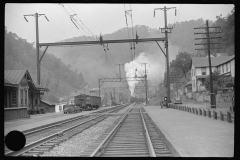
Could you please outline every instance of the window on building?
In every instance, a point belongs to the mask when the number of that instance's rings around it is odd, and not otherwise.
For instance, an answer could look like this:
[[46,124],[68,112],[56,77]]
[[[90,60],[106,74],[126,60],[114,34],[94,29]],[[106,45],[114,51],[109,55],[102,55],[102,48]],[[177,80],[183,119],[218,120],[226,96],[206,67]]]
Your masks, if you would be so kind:
[[224,73],[224,65],[222,65],[222,73]]
[[27,90],[25,90],[25,103],[27,106]]
[[218,72],[221,73],[221,66],[218,67]]
[[12,98],[11,102],[12,100],[12,105],[16,105],[17,103],[17,91],[18,90],[14,89],[10,92],[12,93],[11,100]]
[[230,67],[230,61],[228,64],[228,70],[230,71],[231,70]]
[[23,89],[20,89],[20,93],[21,105],[23,105]]
[[204,68],[201,68],[202,75],[206,75],[206,67],[202,67]]
[[35,104],[37,104],[37,95],[35,95]]

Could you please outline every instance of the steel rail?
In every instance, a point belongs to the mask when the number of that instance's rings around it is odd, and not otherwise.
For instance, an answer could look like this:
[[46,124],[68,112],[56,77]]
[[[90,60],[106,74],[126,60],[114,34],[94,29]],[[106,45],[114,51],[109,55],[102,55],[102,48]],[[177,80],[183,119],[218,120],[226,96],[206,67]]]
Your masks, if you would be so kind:
[[15,151],[11,151],[5,154],[5,156],[18,156],[34,148],[35,148],[40,145],[60,136],[69,132],[75,128],[76,128],[84,124],[94,120],[103,116],[105,115],[100,115],[102,116],[95,117],[89,120],[73,126],[66,129],[53,134],[47,137],[46,137],[34,142],[27,145],[22,149],[19,151],[13,152]]
[[141,109],[140,112],[142,120],[144,127],[146,137],[148,144],[147,142],[149,151],[150,154],[150,157],[156,157],[156,154],[154,150],[152,142],[150,138],[150,136],[148,130],[146,126],[146,124],[142,114],[142,113]]
[[[63,134],[67,134],[67,133],[84,124],[99,118],[104,116],[105,115],[100,115],[100,116],[92,118],[92,119],[85,121],[81,123],[68,128],[58,132],[46,137],[39,140],[31,143],[27,145],[22,149],[19,151],[11,151],[6,153],[5,156],[18,156],[41,145],[54,139],[63,135]],[[117,109],[122,108],[122,105],[121,107],[113,108],[116,109],[112,111],[114,111],[119,110]],[[125,107],[128,105],[124,106]],[[113,109],[112,107],[111,109]],[[109,111],[108,109],[107,111]]]
[[[43,126],[37,127],[37,128],[33,130],[31,128],[28,132],[28,130],[24,131],[23,132],[25,136],[28,136],[37,132],[38,132],[49,129],[49,128],[58,127],[63,125],[67,123],[68,123],[82,119],[86,118],[92,115],[80,115],[82,116],[72,118],[65,120],[59,121],[61,122],[57,122],[50,124],[45,125],[47,126]],[[101,113],[102,112],[110,111],[110,113],[112,109],[114,112],[117,107],[117,110],[118,109],[124,106],[116,106],[116,107],[116,108],[112,108],[100,110],[101,111],[97,111],[93,113],[90,114],[96,114],[97,112]]]
[[128,111],[118,123],[114,128],[108,135],[98,146],[95,150],[90,156],[91,157],[98,156],[96,155],[100,153],[98,152],[101,152],[104,148],[104,147],[108,141],[112,138],[117,131],[118,129],[121,125],[121,123],[123,123],[126,118],[127,117],[129,112],[130,112],[133,107],[128,110]]

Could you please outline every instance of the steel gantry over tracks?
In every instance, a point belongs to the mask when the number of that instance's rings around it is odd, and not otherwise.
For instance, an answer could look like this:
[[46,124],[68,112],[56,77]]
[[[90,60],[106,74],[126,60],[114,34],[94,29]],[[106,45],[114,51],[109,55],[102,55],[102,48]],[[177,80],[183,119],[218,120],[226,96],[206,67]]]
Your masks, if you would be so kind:
[[[166,41],[166,38],[150,38],[138,39],[138,37],[136,34],[136,39],[125,39],[113,40],[109,40],[91,41],[84,41],[70,42],[66,42],[48,43],[38,43],[37,41],[36,45],[37,51],[40,51],[39,50],[39,48],[43,46],[47,46],[46,47],[43,53],[39,59],[37,65],[37,81],[40,86],[40,65],[41,61],[47,50],[49,46],[65,46],[82,45],[95,45],[99,44],[101,45],[111,43],[126,43],[135,42],[136,44],[138,43],[155,42],[158,44],[158,41]],[[38,52],[37,53],[37,57],[39,57],[39,52]]]
[[[147,76],[142,76],[144,77],[134,77],[118,78],[99,78],[98,82],[99,86],[99,96],[100,98],[101,87],[104,82],[121,82],[136,81],[142,81],[146,88],[146,94],[147,92]],[[147,95],[146,97],[146,103],[147,101]],[[146,104],[147,106],[147,103]]]
[[[64,46],[83,45],[95,45],[99,44],[101,45],[111,43],[126,43],[135,42],[137,45],[137,43],[156,42],[160,48],[163,51],[159,44],[158,43],[158,41],[164,41],[168,40],[164,37],[165,38],[148,38],[138,39],[138,37],[136,34],[136,39],[128,39],[110,40],[103,40],[101,37],[99,41],[85,41],[67,42],[48,43],[36,43],[37,49],[38,51],[40,47],[45,46],[47,46],[46,47],[43,53],[38,61],[37,65],[37,81],[39,85],[40,83],[40,65],[41,61],[47,50],[49,46]],[[145,77],[143,77],[144,79],[141,79],[141,77],[137,77],[137,78],[132,77],[129,79],[130,78],[123,79],[125,78],[121,78],[120,81],[127,81],[135,79],[133,80],[135,81],[144,81],[145,79]],[[108,82],[119,82],[119,78],[108,78],[103,81]],[[37,57],[39,57],[39,52],[37,52]],[[164,52],[162,53],[166,56]],[[99,85],[100,87],[100,84]],[[99,91],[100,93],[100,90]]]

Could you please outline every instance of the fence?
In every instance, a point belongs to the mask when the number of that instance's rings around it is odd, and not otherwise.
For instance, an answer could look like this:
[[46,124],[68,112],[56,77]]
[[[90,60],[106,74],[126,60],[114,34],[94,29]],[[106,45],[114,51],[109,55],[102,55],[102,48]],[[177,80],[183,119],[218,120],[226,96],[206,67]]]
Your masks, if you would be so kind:
[[224,121],[224,120],[230,123],[234,123],[234,114],[233,114],[229,112],[226,113],[228,114],[223,114],[220,110],[220,113],[217,113],[217,112],[213,110],[213,111],[197,108],[184,106],[180,106],[172,104],[172,105],[169,106],[170,108],[179,110],[191,113],[202,116],[212,118],[218,120]]
[[[233,94],[232,92],[228,93],[217,93],[216,96],[216,101],[217,103],[226,102],[232,102]],[[210,97],[209,93],[205,92],[201,93],[203,94],[197,93],[196,94],[196,100],[200,102],[210,102]]]

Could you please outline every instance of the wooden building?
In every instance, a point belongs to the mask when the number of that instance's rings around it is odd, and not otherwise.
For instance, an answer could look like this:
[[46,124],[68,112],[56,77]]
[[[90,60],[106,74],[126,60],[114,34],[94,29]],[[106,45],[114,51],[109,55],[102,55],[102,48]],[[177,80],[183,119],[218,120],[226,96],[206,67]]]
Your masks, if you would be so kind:
[[44,111],[48,113],[55,112],[55,104],[47,101],[45,100],[41,100],[41,106],[44,110]]
[[5,121],[10,120],[24,118],[29,118],[28,110],[38,106],[40,106],[40,95],[44,94],[44,91],[48,91],[48,89],[42,87],[36,83],[34,83],[28,71],[29,70],[5,70],[4,75],[4,119]]

